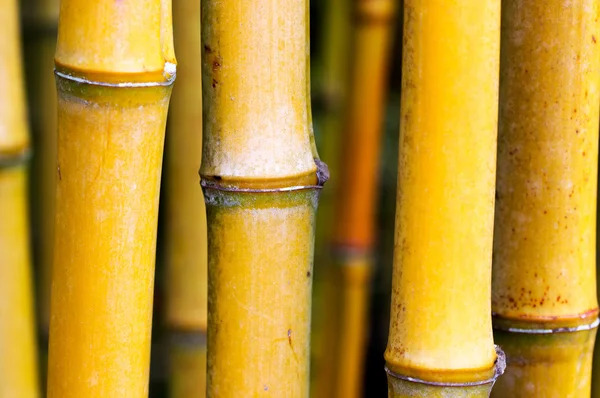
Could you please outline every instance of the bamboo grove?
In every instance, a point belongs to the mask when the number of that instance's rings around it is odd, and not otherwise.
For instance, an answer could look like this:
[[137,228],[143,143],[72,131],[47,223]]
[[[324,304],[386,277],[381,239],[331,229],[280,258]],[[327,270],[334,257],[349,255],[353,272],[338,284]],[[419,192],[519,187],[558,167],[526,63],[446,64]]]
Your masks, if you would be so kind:
[[[0,398],[199,397],[479,397],[600,398],[600,344],[595,344],[599,320],[596,275],[598,164],[600,112],[600,0],[323,0],[43,0],[0,0]],[[394,196],[382,190],[390,184],[384,170],[397,170]]]

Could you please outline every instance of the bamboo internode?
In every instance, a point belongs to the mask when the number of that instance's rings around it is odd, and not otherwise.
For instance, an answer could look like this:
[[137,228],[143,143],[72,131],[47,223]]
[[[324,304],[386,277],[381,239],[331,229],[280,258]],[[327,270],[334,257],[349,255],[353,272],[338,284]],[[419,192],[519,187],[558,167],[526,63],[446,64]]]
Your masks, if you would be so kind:
[[56,58],[58,102],[58,142],[55,241],[51,301],[48,384],[48,397],[147,397],[158,202],[165,123],[175,68],[172,39],[170,0],[99,1],[61,0]]
[[0,397],[12,397],[35,398],[39,396],[38,391],[35,334],[29,249],[29,232],[27,202],[27,188],[29,139],[26,118],[23,76],[21,69],[21,56],[17,0],[8,0],[0,3],[0,25],[4,28],[0,39],[0,284]]
[[[493,392],[496,397],[544,396],[551,393],[555,396],[589,396],[594,331],[581,331],[571,336],[566,332],[594,328],[597,321],[598,309],[596,294],[596,214],[600,64],[599,23],[600,1],[563,2],[558,0],[522,2],[511,0],[503,2],[503,16],[497,192],[492,308],[495,315],[494,327],[500,330],[528,333],[497,333],[503,339],[508,361],[508,373]],[[567,345],[580,355],[564,354]],[[546,336],[553,331],[567,335]],[[539,369],[545,363],[543,376]]]
[[[404,33],[401,125],[394,267],[389,341],[385,355],[390,385],[390,397],[424,396],[444,396],[447,383],[466,383],[463,387],[455,388],[457,396],[487,396],[497,370],[490,315],[492,236],[493,229],[500,33],[500,0],[448,2],[429,0],[405,0],[404,5]],[[469,383],[485,383],[471,395]],[[438,388],[427,383],[443,383]],[[423,381],[411,383],[406,379]]]
[[325,174],[313,152],[307,92],[308,12],[305,0],[286,0],[275,2],[224,0],[203,0],[202,5],[202,20],[204,136],[201,172],[207,209],[209,268],[208,358],[207,393],[209,397],[270,396],[302,397],[308,395],[309,365],[309,341],[314,222],[319,190]]

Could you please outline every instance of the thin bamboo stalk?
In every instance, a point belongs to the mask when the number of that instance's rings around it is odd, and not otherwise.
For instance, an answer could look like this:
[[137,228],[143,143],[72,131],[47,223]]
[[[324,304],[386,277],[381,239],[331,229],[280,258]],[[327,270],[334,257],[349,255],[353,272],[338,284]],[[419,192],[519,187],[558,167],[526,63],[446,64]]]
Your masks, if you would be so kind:
[[339,397],[362,397],[363,361],[367,333],[369,298],[373,262],[376,222],[375,212],[379,172],[379,159],[387,83],[388,63],[396,5],[394,0],[356,0],[355,5],[352,60],[353,70],[351,76],[350,95],[345,124],[345,133],[337,196],[335,226],[333,245],[337,264],[340,268],[341,320],[338,331],[339,340],[336,359],[335,395]]
[[[600,35],[600,1],[567,2],[555,0],[523,2],[508,0],[503,2],[503,15],[497,195],[492,307],[495,315],[494,326],[500,333],[507,353],[508,371],[493,392],[496,397],[542,396],[571,397],[589,396],[594,330],[569,335],[569,331],[592,329],[597,324],[598,306],[596,295],[595,262],[597,164],[598,156],[599,86],[600,50],[597,42]],[[547,336],[551,332],[565,332],[567,335]],[[531,335],[522,337],[518,330]],[[571,347],[570,354],[565,354],[566,347]]]
[[201,397],[205,395],[206,389],[206,361],[207,357],[206,348],[206,335],[197,333],[191,334],[183,334],[174,334],[171,336],[170,355],[170,364],[169,397],[175,398],[180,397]]
[[27,185],[28,169],[26,162],[29,149],[29,143],[21,67],[21,59],[17,0],[0,2],[0,24],[3,28],[3,33],[0,39],[0,221],[0,312],[0,397],[14,397],[33,398],[38,397],[38,389],[35,334],[29,248],[29,233],[27,199]]
[[315,237],[315,263],[311,335],[311,398],[329,398],[334,394],[336,365],[335,360],[339,326],[338,311],[339,293],[337,288],[339,279],[339,270],[334,266],[330,248],[333,234],[335,199],[336,194],[343,128],[349,73],[352,4],[351,0],[329,0],[324,2],[323,36],[323,49],[320,58],[322,66],[319,77],[321,102],[323,109],[316,115],[320,116],[317,122],[321,129],[317,133],[321,158],[326,162],[332,175],[319,201]]
[[47,339],[49,323],[51,273],[53,250],[54,209],[56,188],[56,157],[57,105],[56,86],[53,72],[59,5],[59,0],[28,0],[24,2],[25,40],[25,63],[28,93],[28,98],[32,129],[34,155],[32,161],[32,181],[31,186],[34,256],[37,271],[39,275],[37,304],[38,310],[38,324],[43,340]]
[[58,100],[58,150],[55,243],[52,284],[48,384],[48,397],[147,397],[159,186],[166,117],[175,69],[172,41],[171,6],[168,0],[133,0],[128,2],[71,0],[61,0],[56,59]]
[[307,95],[308,14],[305,0],[284,0],[277,2],[222,0],[203,0],[202,8],[204,139],[201,172],[207,209],[209,263],[207,397],[233,397],[254,395],[299,397],[308,395],[309,367],[309,341],[314,223],[319,190],[325,173],[312,150]]
[[[166,317],[167,325],[173,336],[170,348],[170,397],[204,397],[206,392],[206,360],[207,298],[207,252],[206,211],[198,174],[202,152],[202,105],[200,22],[200,2],[196,0],[176,0],[173,7],[175,47],[178,58],[178,85],[174,88],[169,118],[166,151],[166,186],[165,249],[167,280],[167,300]],[[184,345],[178,336],[186,336]]]
[[493,228],[500,30],[500,0],[466,0],[458,3],[433,0],[405,0],[404,5],[404,31],[401,124],[395,248],[389,341],[385,355],[390,397],[420,397],[465,396],[487,397],[495,378],[503,369],[494,349],[490,313],[492,236]]

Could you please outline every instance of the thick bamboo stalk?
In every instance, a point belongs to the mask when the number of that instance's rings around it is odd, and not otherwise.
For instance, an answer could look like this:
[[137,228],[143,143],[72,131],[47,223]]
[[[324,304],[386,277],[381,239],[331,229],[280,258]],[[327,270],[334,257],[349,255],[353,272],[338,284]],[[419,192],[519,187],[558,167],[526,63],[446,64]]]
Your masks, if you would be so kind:
[[[500,27],[500,0],[448,2],[433,0],[405,0],[404,5],[404,30],[401,125],[394,265],[389,342],[385,355],[391,397],[426,396],[487,396],[499,369],[492,336],[490,290],[495,175]],[[473,393],[472,383],[484,385]]]
[[27,201],[27,182],[28,168],[26,164],[29,147],[21,59],[17,1],[10,0],[0,3],[0,24],[3,28],[3,33],[0,37],[0,281],[0,373],[0,397],[14,397],[33,398],[38,397],[38,389],[35,335],[29,247],[29,233]]
[[56,60],[58,100],[58,150],[55,243],[52,284],[48,385],[48,397],[147,397],[148,381],[158,200],[165,122],[175,68],[172,44],[171,9],[169,0],[133,0],[128,2],[61,0]]
[[54,208],[56,189],[56,158],[57,104],[56,85],[53,72],[54,66],[59,5],[59,0],[28,0],[24,2],[23,14],[25,25],[25,63],[28,93],[28,99],[32,129],[33,147],[31,191],[34,259],[38,276],[38,326],[45,345],[47,337],[49,322],[51,274],[53,251]]
[[[169,118],[166,151],[165,253],[167,280],[167,298],[166,317],[167,327],[173,335],[173,342],[170,346],[170,376],[169,385],[170,397],[204,397],[206,390],[206,360],[207,298],[207,252],[206,211],[198,174],[202,151],[202,105],[200,22],[200,2],[196,0],[175,0],[173,9],[175,48],[178,55],[178,85],[174,87]],[[193,344],[183,344],[179,336],[186,336],[185,341],[193,341]]]
[[337,283],[341,282],[340,291],[341,296],[339,338],[336,361],[335,395],[339,397],[362,397],[363,361],[368,321],[369,294],[373,264],[376,222],[375,214],[379,171],[379,158],[382,133],[389,54],[396,3],[392,0],[358,0],[354,2],[355,12],[353,36],[352,71],[349,90],[350,94],[345,125],[345,133],[337,197],[333,245],[337,264],[340,268],[341,279]]
[[319,189],[324,179],[324,172],[311,147],[307,91],[307,70],[308,38],[306,26],[308,15],[305,0],[284,0],[275,2],[224,0],[202,0],[202,19],[204,136],[201,172],[207,209],[209,268],[208,358],[207,393],[208,397],[271,396],[303,397],[308,395],[310,315],[314,221]]
[[[598,145],[600,43],[599,1],[564,2],[557,0],[524,2],[509,0],[503,2],[503,15],[497,195],[492,307],[495,315],[494,326],[498,330],[528,332],[532,336],[522,336],[518,333],[503,333],[509,370],[494,392],[497,397],[543,396],[572,397],[589,396],[593,332],[550,338],[547,333],[590,329],[596,326],[598,312],[595,271],[596,201]],[[577,346],[578,356],[560,354],[566,345]],[[540,357],[544,357],[545,371],[543,379],[537,369]],[[523,345],[526,339],[536,350]],[[527,383],[528,389],[517,389]]]
[[319,75],[320,93],[322,109],[316,110],[317,120],[317,138],[320,156],[327,164],[332,176],[320,198],[315,235],[315,263],[311,335],[311,398],[330,398],[334,392],[336,366],[335,359],[338,336],[338,310],[339,294],[338,290],[339,270],[334,266],[330,248],[333,234],[335,197],[337,191],[338,173],[343,134],[343,128],[349,72],[352,8],[352,0],[327,0],[324,4],[323,32],[322,37],[323,47],[319,60],[322,64]]

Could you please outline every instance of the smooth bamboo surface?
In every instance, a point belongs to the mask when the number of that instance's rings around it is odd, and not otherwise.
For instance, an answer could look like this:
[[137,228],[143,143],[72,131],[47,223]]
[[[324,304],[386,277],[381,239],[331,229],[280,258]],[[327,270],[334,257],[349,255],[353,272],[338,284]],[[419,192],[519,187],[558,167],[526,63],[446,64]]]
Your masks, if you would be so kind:
[[56,187],[56,166],[57,102],[56,85],[53,71],[59,8],[59,0],[28,0],[23,2],[23,14],[25,25],[25,66],[27,82],[29,109],[32,129],[33,147],[31,192],[32,204],[31,212],[33,229],[34,259],[38,276],[37,302],[38,326],[46,345],[49,325],[51,274],[53,251],[54,210]]
[[353,21],[351,71],[348,103],[344,126],[343,151],[336,195],[333,243],[334,253],[341,278],[337,280],[341,297],[336,362],[335,397],[362,397],[363,363],[365,353],[369,320],[368,315],[373,258],[376,236],[376,203],[378,196],[380,146],[382,138],[389,58],[396,4],[393,0],[358,0],[354,2],[355,11]]
[[201,172],[207,209],[209,263],[207,397],[267,396],[306,397],[309,391],[309,343],[314,225],[319,189],[325,174],[313,152],[307,92],[308,10],[305,0],[286,0],[275,2],[225,0],[217,1],[203,0],[202,4],[203,94],[203,154]]
[[[490,291],[495,174],[500,30],[500,1],[467,0],[459,3],[430,0],[405,0],[404,5],[404,35],[401,122],[396,228],[390,331],[385,358],[389,372],[432,382],[451,382],[462,383],[482,381],[494,377],[496,354],[494,348],[490,315]],[[427,385],[421,383],[421,395],[404,395],[400,392],[390,391],[391,396],[431,396]],[[390,382],[396,382],[390,374]]]
[[48,383],[48,398],[147,397],[158,203],[164,134],[175,61],[172,46],[170,2],[137,0],[128,2],[61,0],[56,60],[58,101],[58,140],[55,245],[52,283]]
[[[34,398],[39,396],[37,373],[36,346],[31,278],[28,235],[29,229],[27,213],[27,178],[28,170],[25,165],[10,167],[0,167],[0,229],[0,280],[2,284],[0,288],[0,356],[0,397],[5,398],[17,397],[21,398]],[[0,119],[0,126],[4,125]]]
[[[598,313],[596,293],[596,205],[597,183],[600,51],[598,47],[600,2],[589,0],[580,2],[544,1],[523,2],[511,0],[503,2],[499,140],[492,308],[495,315],[494,326],[507,349],[508,373],[499,380],[493,396],[527,397],[531,396],[570,397],[590,396],[591,363],[595,331],[567,333],[569,329],[583,329],[594,327]],[[531,336],[504,332],[503,330],[528,329]],[[536,333],[558,330],[564,332],[552,336]]]
[[169,116],[166,150],[165,245],[167,272],[167,301],[166,318],[169,327],[181,331],[207,331],[207,264],[206,211],[198,174],[202,153],[202,105],[200,23],[200,1],[176,0],[174,4],[175,47],[178,55],[178,83],[174,87]]
[[0,39],[0,251],[0,397],[5,398],[13,397],[34,398],[39,396],[37,373],[37,361],[30,259],[27,188],[28,168],[26,164],[29,142],[26,118],[23,75],[21,70],[20,31],[17,4],[17,0],[8,0],[0,3],[0,24],[3,28],[3,33]]

